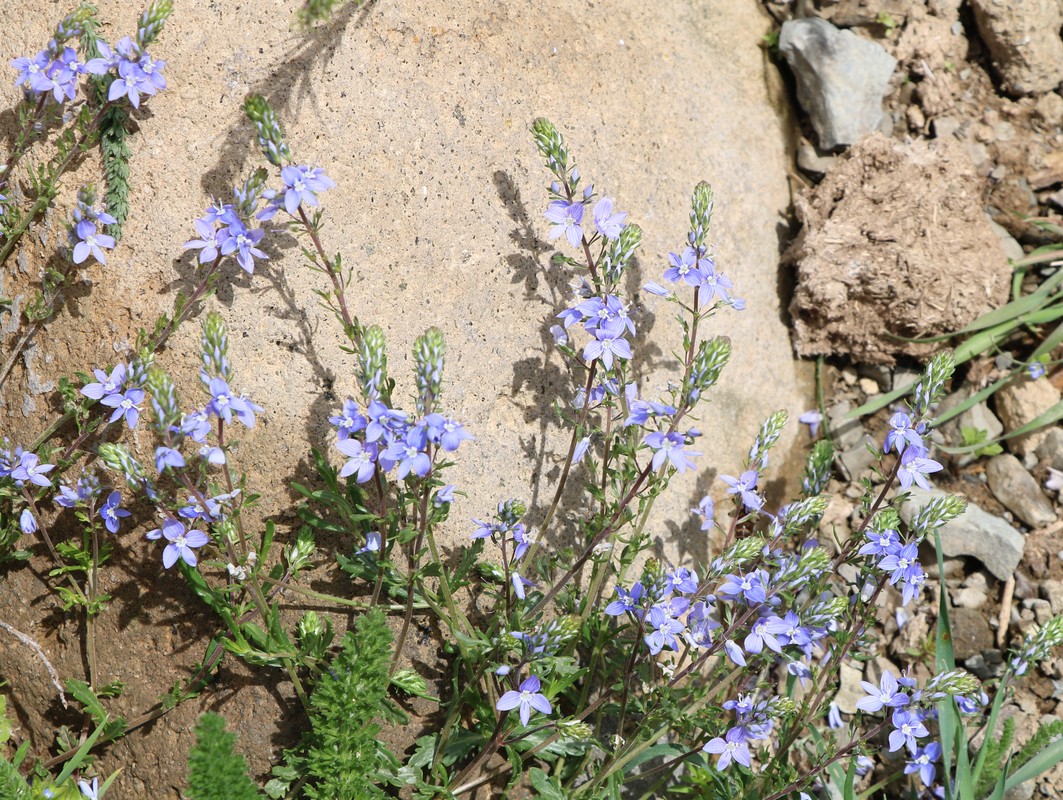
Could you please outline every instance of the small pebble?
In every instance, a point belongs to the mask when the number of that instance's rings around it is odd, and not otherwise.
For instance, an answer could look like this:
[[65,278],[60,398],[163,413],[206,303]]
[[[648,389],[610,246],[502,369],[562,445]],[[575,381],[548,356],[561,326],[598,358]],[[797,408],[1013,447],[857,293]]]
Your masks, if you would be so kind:
[[873,396],[878,394],[880,390],[878,382],[870,378],[860,378],[858,383],[861,390],[868,396]]

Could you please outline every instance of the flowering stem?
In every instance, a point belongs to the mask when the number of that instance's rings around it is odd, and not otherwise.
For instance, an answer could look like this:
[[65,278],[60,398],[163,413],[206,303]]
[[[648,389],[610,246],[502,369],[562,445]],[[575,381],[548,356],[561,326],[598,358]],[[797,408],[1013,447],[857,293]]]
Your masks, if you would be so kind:
[[58,193],[59,180],[70,166],[74,159],[93,139],[98,133],[99,123],[104,113],[113,103],[108,102],[104,104],[86,126],[76,143],[55,162],[49,165],[48,174],[48,181],[43,184],[41,193],[16,227],[11,233],[0,250],[0,265],[5,263],[19,240],[37,216],[47,208]]
[[389,671],[389,677],[393,676],[398,667],[399,660],[412,618],[414,590],[421,552],[427,528],[427,505],[430,487],[425,483],[422,493],[418,519],[419,531],[411,549],[408,553],[408,559],[409,573],[407,583],[407,598],[402,625],[394,647],[394,653]]
[[0,174],[0,193],[6,188],[15,167],[20,158],[28,151],[32,139],[30,135],[41,118],[49,95],[45,91],[39,98],[32,115],[27,116],[23,125],[16,137],[15,144],[4,165],[3,170]]
[[884,720],[865,734],[862,739],[855,739],[839,750],[829,759],[817,765],[799,779],[792,782],[783,789],[768,796],[763,800],[779,800],[794,791],[808,785],[810,780],[822,772],[832,764],[852,753],[864,740],[869,740],[886,727],[888,720]]
[[333,286],[333,292],[338,304],[339,315],[344,327],[344,333],[356,346],[361,344],[361,328],[357,319],[352,317],[347,307],[344,282],[338,273],[331,259],[326,255],[321,243],[317,228],[313,225],[301,205],[298,209],[300,219],[311,239],[322,263],[322,268],[330,278]]
[[502,711],[499,716],[491,739],[474,759],[453,779],[452,783],[458,783],[480,766],[483,763],[495,752],[503,740],[505,732],[505,722],[509,715],[510,711]]
[[[172,316],[161,330],[148,345],[148,352],[155,353],[164,347],[168,339],[181,323],[189,317],[191,308],[208,290],[223,258],[220,254],[206,271],[187,301],[179,297]],[[39,435],[30,448],[34,452],[73,419],[75,413],[67,411]],[[91,429],[78,437],[64,452],[64,460],[68,459],[73,452],[90,433]],[[96,401],[91,401],[90,406],[96,405]]]

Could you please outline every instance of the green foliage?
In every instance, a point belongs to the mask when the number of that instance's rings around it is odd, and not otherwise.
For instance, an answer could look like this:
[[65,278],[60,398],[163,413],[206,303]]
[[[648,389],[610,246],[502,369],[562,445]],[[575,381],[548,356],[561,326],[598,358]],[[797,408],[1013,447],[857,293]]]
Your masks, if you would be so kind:
[[312,693],[309,711],[311,729],[305,736],[302,753],[291,762],[307,780],[303,794],[312,800],[358,800],[386,795],[376,785],[378,772],[383,765],[376,737],[381,727],[375,720],[390,713],[386,706],[392,636],[382,611],[374,609],[357,619],[356,630],[345,635],[341,650]]
[[249,777],[246,761],[242,755],[234,751],[236,734],[227,732],[224,718],[215,713],[206,713],[200,719],[196,729],[196,743],[189,755],[189,797],[193,800],[259,800],[262,796]]
[[123,225],[129,215],[129,162],[132,154],[127,142],[128,132],[127,126],[128,114],[124,107],[115,105],[107,109],[101,117],[99,130],[104,176],[106,185],[105,200],[108,212],[115,218],[116,222],[108,227],[108,233],[116,239],[121,237]]
[[1001,737],[986,736],[983,747],[986,751],[984,766],[983,770],[979,777],[975,791],[976,797],[986,797],[1003,774],[1006,758],[1014,736],[1015,723],[1013,718],[1009,718],[1004,722]]
[[961,428],[961,434],[964,447],[980,446],[972,452],[977,456],[990,456],[997,455],[1003,452],[1003,449],[998,442],[989,442],[987,430],[965,426]]

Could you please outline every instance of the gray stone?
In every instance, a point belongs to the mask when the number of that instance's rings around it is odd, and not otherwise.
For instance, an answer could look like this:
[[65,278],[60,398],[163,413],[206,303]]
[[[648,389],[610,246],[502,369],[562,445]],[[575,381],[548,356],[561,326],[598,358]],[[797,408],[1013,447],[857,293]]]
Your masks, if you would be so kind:
[[874,380],[881,392],[887,392],[891,389],[893,378],[890,368],[884,365],[878,364],[865,364],[858,366],[857,370],[859,375]]
[[956,135],[962,124],[960,120],[954,117],[937,117],[932,122],[932,129],[933,133],[936,138],[944,138]]
[[955,608],[950,611],[949,620],[955,657],[960,660],[964,660],[992,647],[994,637],[984,614],[974,609],[966,608]]
[[866,695],[859,683],[863,680],[862,670],[844,661],[840,667],[839,688],[834,700],[840,711],[844,713],[853,714],[857,712],[856,703]]
[[1033,528],[1045,527],[1056,519],[1056,515],[1051,504],[1035,480],[1014,455],[1003,454],[991,458],[986,465],[986,473],[989,487],[995,497],[1024,523]]
[[1007,92],[1014,95],[1036,94],[1053,90],[1063,79],[1063,43],[1060,39],[1060,30],[1063,25],[1063,10],[1055,0],[971,0],[970,4],[980,33],[988,48]]
[[[990,226],[1000,241],[1002,248],[1009,259],[1016,260],[1022,259],[1025,255],[1023,248],[1015,238],[1006,229],[989,217]],[[1062,103],[1063,98],[1060,98]]]
[[860,419],[846,419],[846,415],[853,409],[849,401],[840,401],[830,408],[827,413],[828,421],[828,426],[837,449],[843,451],[851,449],[861,442],[864,434],[864,430]]
[[1047,431],[1042,443],[1036,448],[1035,454],[1038,458],[1048,462],[1048,466],[1057,470],[1063,470],[1063,428],[1054,426]]
[[814,176],[823,176],[837,159],[837,156],[829,152],[823,151],[803,138],[798,145],[796,159],[798,167],[805,172]]
[[882,102],[897,62],[880,45],[846,30],[840,30],[824,20],[815,17],[784,22],[779,39],[779,50],[795,74],[799,101],[809,114],[822,148],[829,149],[854,143],[864,135],[877,129],[883,118]]
[[1057,126],[1063,123],[1063,98],[1057,92],[1050,92],[1041,96],[1037,101],[1035,105],[1035,114],[1044,122],[1050,126]]
[[1063,581],[1051,579],[1042,580],[1040,588],[1043,599],[1049,602],[1052,613],[1056,615],[1063,614]]
[[[988,513],[970,501],[966,511],[959,517],[940,528],[942,551],[947,557],[966,556],[977,558],[994,576],[1003,581],[1012,575],[1020,562],[1024,551],[1025,543],[1023,536],[1008,523],[996,516]],[[899,510],[904,523],[908,524],[921,507],[935,497],[946,496],[945,492],[936,489],[929,492],[913,486],[909,499]]]
[[[1003,423],[1007,432],[1012,432],[1032,421],[1056,405],[1060,400],[1060,393],[1048,380],[1023,377],[1001,388],[994,396],[996,412]],[[1047,439],[1049,427],[1006,440],[1007,450],[1021,456],[1034,451]]]
[[857,480],[876,463],[876,459],[868,449],[863,440],[854,447],[840,453],[838,457],[842,465],[848,474],[851,480]]
[[987,596],[984,590],[969,588],[962,588],[953,594],[953,602],[958,607],[968,609],[977,609],[982,607],[987,601]]
[[1053,615],[1050,603],[1046,600],[1035,598],[1031,598],[1022,601],[1022,605],[1024,609],[1028,609],[1033,612],[1034,618],[1038,625],[1043,625],[1052,619]]
[[983,592],[988,591],[988,582],[984,573],[980,571],[976,571],[969,574],[963,582],[963,587],[977,590]]

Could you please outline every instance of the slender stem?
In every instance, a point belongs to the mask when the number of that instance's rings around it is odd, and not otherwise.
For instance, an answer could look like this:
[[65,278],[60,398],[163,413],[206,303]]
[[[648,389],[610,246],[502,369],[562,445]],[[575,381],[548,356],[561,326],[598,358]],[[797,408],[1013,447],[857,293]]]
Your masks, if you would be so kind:
[[528,563],[533,563],[539,546],[543,540],[557,510],[565,489],[571,469],[573,457],[580,432],[584,430],[590,405],[589,398],[591,389],[599,361],[594,360],[589,367],[584,392],[584,403],[578,423],[573,427],[567,454],[563,466],[562,473],[560,477],[550,506],[540,526],[540,535],[536,537],[527,556]]
[[[271,578],[267,576],[260,576],[260,580],[265,584],[279,586],[285,591],[290,591],[309,598],[352,608],[365,609],[371,608],[375,604],[352,600],[329,594],[319,592],[294,584]],[[405,609],[405,604],[381,604],[381,608],[392,611],[396,611]],[[430,608],[430,603],[415,603],[414,608],[420,610]]]
[[66,155],[51,169],[49,177],[50,183],[35,201],[0,249],[0,264],[5,263],[17,243],[36,217],[50,205],[58,190],[59,180],[69,167],[73,160],[98,133],[98,125],[104,113],[113,103],[105,103],[87,125],[81,136]]
[[8,157],[0,174],[0,193],[7,185],[19,160],[28,150],[32,140],[29,134],[40,120],[49,96],[49,92],[43,92],[39,98],[32,115],[27,116],[24,124],[16,136],[16,143]]
[[407,600],[402,625],[394,647],[394,653],[389,671],[389,678],[396,672],[412,617],[412,610],[416,577],[419,566],[421,552],[427,527],[427,507],[429,491],[429,485],[426,481],[422,490],[421,502],[418,511],[418,521],[419,530],[411,550],[407,553],[409,570],[407,585]]
[[323,248],[316,228],[308,218],[302,206],[298,209],[300,219],[311,239],[322,263],[322,268],[329,277],[333,285],[334,295],[337,301],[341,319],[345,327],[345,333],[354,344],[360,344],[361,338],[361,331],[357,319],[353,318],[348,309],[342,277],[338,274],[332,261],[326,254]]
[[[89,655],[89,687],[95,689],[98,677],[95,629],[94,618],[96,613],[94,608],[98,593],[99,536],[97,526],[90,522],[92,546],[92,562],[89,583],[89,604],[86,609],[86,617],[87,647]],[[90,506],[90,519],[92,515],[92,510]]]
[[[148,350],[154,354],[164,347],[169,337],[183,321],[189,317],[193,306],[209,288],[212,278],[217,272],[223,256],[219,255],[207,270],[193,292],[178,313],[174,314],[157,336],[149,343]],[[36,439],[30,449],[35,451],[54,436],[75,417],[73,412],[66,412],[45,429]],[[65,451],[64,459],[68,459],[70,455],[92,431],[90,430],[81,434]],[[95,405],[95,400],[89,406]]]
[[488,743],[480,752],[453,780],[454,783],[460,782],[487,760],[495,751],[501,743],[504,737],[505,729],[505,722],[509,715],[510,711],[502,711],[497,719],[495,729],[492,738]]

